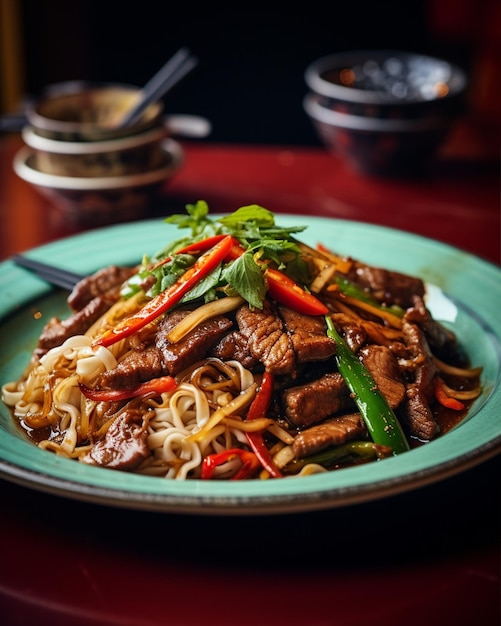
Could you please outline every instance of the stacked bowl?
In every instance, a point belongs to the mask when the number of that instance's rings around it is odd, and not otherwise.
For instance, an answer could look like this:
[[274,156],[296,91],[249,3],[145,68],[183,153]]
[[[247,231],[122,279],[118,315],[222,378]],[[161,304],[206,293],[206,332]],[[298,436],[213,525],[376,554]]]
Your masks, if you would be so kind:
[[456,119],[464,110],[467,79],[462,69],[448,61],[424,55],[395,50],[362,50],[328,55],[312,62],[305,70],[305,81],[310,90],[305,97],[303,105],[320,138],[328,149],[344,157],[351,166],[364,173],[383,175],[422,173],[427,167],[451,129]]
[[[27,107],[26,114],[27,125],[21,130],[25,145],[14,157],[14,169],[19,176],[33,185],[57,207],[63,210],[71,220],[82,222],[103,223],[137,218],[145,212],[159,190],[181,167],[184,155],[179,144],[172,138],[174,117],[164,117],[162,102],[151,103],[138,122],[130,126],[123,126],[120,122],[125,113],[133,106],[140,93],[139,88],[127,85],[68,82],[47,88],[41,97]],[[202,129],[198,135],[209,131]]]

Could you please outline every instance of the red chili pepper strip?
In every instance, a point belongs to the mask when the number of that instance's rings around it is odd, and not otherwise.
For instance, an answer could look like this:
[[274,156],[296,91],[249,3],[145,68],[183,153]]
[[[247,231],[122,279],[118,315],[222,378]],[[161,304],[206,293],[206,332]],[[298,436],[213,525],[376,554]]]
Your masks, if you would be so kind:
[[[292,309],[297,312],[307,315],[324,315],[328,313],[327,307],[317,298],[312,294],[307,292],[291,279],[281,272],[273,268],[266,268],[266,275],[268,286],[268,294],[278,302]],[[229,252],[227,258],[230,259],[235,259],[242,255],[246,250],[235,241]]]
[[197,242],[192,243],[176,251],[175,254],[202,253],[207,251],[224,239],[230,235],[221,234],[219,235],[215,235],[204,239]]
[[298,285],[291,279],[281,272],[272,268],[268,268],[266,274],[268,285],[268,292],[270,296],[278,302],[301,314],[316,316],[324,315],[328,313],[328,307],[312,294],[307,292]]
[[252,420],[266,416],[267,413],[271,404],[272,396],[274,385],[274,376],[269,372],[265,371],[262,376],[261,383],[255,396],[249,408],[246,418],[248,420]]
[[239,456],[243,464],[238,472],[230,480],[239,480],[253,477],[259,469],[260,465],[259,461],[254,453],[238,448],[234,448],[223,452],[212,454],[205,457],[202,463],[201,474],[201,479],[212,479],[216,468],[220,465]]
[[227,260],[234,260],[241,256],[245,251],[245,250],[242,245],[240,245],[236,239],[232,237],[232,245],[227,255]]
[[95,340],[94,345],[109,346],[137,332],[181,300],[183,296],[195,286],[200,280],[204,278],[222,262],[233,244],[234,240],[231,236],[226,236],[207,252],[198,258],[192,266],[174,283],[168,288],[150,300],[140,311],[118,323],[116,327],[112,328]]
[[174,390],[177,386],[176,380],[170,376],[165,376],[147,381],[131,388],[112,390],[98,389],[94,389],[80,383],[79,386],[81,391],[86,398],[95,401],[108,401],[108,402],[125,400],[154,392],[159,395],[162,393]]
[[[197,242],[188,245],[176,251],[175,254],[198,254],[203,253],[207,251],[218,243],[228,235],[221,234],[206,238]],[[168,256],[157,263],[150,271],[156,269],[172,260],[172,256]]]
[[[251,404],[246,418],[248,421],[262,417],[267,414],[271,402],[274,384],[274,376],[268,372],[264,372],[262,379],[261,384],[255,397]],[[272,457],[265,443],[261,432],[255,432],[247,432],[246,434],[249,444],[263,467],[273,478],[278,478],[284,476],[274,462]]]
[[449,396],[444,390],[442,385],[442,381],[439,376],[436,376],[434,380],[434,391],[435,397],[440,404],[445,407],[455,410],[460,410],[464,409],[464,404],[458,400]]

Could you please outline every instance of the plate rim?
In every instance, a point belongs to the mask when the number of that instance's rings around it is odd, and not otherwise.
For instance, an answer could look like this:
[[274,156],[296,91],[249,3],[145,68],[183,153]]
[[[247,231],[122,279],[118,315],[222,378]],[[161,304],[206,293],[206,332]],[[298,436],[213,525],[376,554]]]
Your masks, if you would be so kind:
[[217,497],[194,495],[189,496],[155,492],[146,494],[136,491],[127,491],[82,483],[20,468],[0,458],[0,477],[20,486],[40,492],[90,503],[137,510],[184,515],[227,516],[256,515],[279,515],[320,511],[366,503],[417,490],[458,475],[501,454],[501,436],[484,447],[462,457],[449,462],[410,474],[403,478],[378,481],[376,491],[368,484],[363,487],[353,486],[340,490],[336,488],[328,491],[302,493],[299,502],[297,494],[252,497],[236,496]]

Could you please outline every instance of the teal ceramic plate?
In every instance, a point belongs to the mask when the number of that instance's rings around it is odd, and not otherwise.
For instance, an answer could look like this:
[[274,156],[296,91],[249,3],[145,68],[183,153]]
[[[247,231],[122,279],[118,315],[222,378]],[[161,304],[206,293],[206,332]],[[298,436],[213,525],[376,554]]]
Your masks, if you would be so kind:
[[[39,449],[24,439],[14,426],[7,408],[0,402],[0,477],[39,490],[77,499],[128,508],[182,513],[227,515],[281,513],[317,510],[377,499],[427,485],[463,471],[501,452],[501,389],[499,383],[501,367],[499,308],[501,301],[501,269],[476,257],[441,243],[406,233],[377,226],[347,221],[299,216],[277,215],[279,225],[308,225],[301,238],[311,245],[322,242],[337,251],[376,265],[416,275],[433,285],[429,305],[434,316],[452,327],[466,347],[473,365],[483,365],[483,390],[464,422],[444,436],[422,447],[383,461],[313,476],[261,481],[257,480],[239,482],[177,481],[129,474],[80,464]],[[42,327],[51,315],[67,316],[66,292],[52,289],[25,270],[7,261],[0,264],[0,384],[16,379],[25,367]],[[131,264],[139,261],[144,253],[153,253],[184,233],[160,220],[114,226],[92,231],[40,247],[29,252],[28,256],[86,274],[108,264]]]

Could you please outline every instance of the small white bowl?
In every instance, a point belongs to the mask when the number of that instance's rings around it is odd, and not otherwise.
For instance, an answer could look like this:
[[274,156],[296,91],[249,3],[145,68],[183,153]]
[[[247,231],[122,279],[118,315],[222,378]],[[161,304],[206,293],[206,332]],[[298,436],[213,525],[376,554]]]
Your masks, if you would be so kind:
[[132,175],[104,177],[75,177],[55,175],[42,172],[35,166],[35,153],[33,148],[25,146],[18,151],[13,160],[13,169],[19,177],[32,185],[58,208],[62,210],[75,222],[107,223],[111,220],[123,221],[136,218],[145,213],[162,185],[173,177],[183,164],[184,156],[181,146],[173,139],[166,139],[162,144],[162,164],[155,169]]

